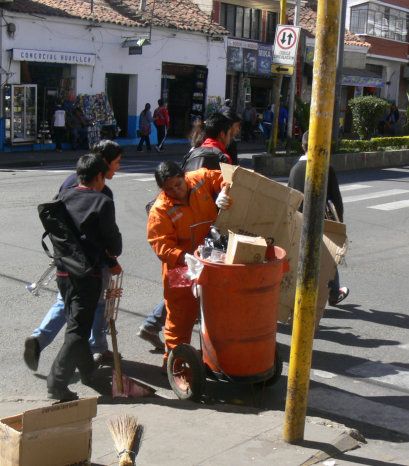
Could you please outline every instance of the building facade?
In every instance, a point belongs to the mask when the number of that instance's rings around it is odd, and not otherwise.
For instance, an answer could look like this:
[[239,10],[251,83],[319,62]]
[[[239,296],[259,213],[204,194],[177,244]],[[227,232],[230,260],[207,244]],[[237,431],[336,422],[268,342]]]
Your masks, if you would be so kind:
[[[138,116],[147,102],[155,109],[158,98],[164,98],[171,118],[170,134],[175,137],[186,137],[193,119],[204,114],[208,95],[223,95],[225,88],[225,55],[224,38],[227,32],[220,26],[215,24],[191,2],[186,1],[185,10],[168,19],[167,15],[173,4],[173,10],[182,3],[171,0],[159,3],[152,12],[154,2],[135,6],[135,2],[122,2],[123,9],[114,8],[115,2],[107,0],[93,3],[71,0],[39,0],[35,2],[15,1],[3,5],[1,35],[2,115],[8,117],[4,123],[3,142],[9,146],[10,125],[14,125],[14,142],[18,144],[20,132],[22,142],[39,136],[38,132],[43,122],[50,124],[52,113],[58,100],[75,106],[80,103],[103,126],[116,125],[119,135],[126,138],[136,138]],[[35,106],[36,129],[30,123],[30,114],[23,123],[20,116]],[[28,100],[22,105],[22,93],[30,94]],[[13,116],[10,112],[10,99],[14,99]],[[31,94],[34,86],[36,93],[36,102]],[[196,18],[195,22],[190,21],[192,16]]]

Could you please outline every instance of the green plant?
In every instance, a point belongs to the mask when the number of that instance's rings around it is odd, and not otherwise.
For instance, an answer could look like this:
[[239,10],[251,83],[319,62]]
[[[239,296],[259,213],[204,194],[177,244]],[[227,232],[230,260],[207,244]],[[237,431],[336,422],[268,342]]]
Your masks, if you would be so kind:
[[389,106],[389,104],[386,100],[371,96],[362,96],[364,97],[359,97],[349,100],[348,104],[351,108],[353,121],[354,126],[361,140],[368,140],[373,134],[383,114]]
[[296,95],[295,98],[295,102],[296,106],[295,107],[294,114],[299,126],[301,127],[302,133],[303,133],[308,130],[309,125],[310,113],[310,102],[303,102],[300,97]]

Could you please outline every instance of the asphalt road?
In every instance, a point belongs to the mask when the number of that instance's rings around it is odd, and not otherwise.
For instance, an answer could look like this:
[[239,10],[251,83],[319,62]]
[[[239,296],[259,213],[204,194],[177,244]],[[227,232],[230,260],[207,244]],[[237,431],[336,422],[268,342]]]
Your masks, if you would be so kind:
[[[409,247],[407,243],[409,195],[409,167],[340,173],[339,178],[344,199],[349,246],[346,267],[340,267],[341,284],[350,287],[351,295],[337,308],[328,306],[315,337],[309,400],[309,414],[317,414],[358,428],[374,438],[408,440],[409,436],[409,314],[406,296]],[[56,296],[56,282],[51,282],[36,299],[27,292],[24,285],[38,279],[49,262],[40,245],[42,229],[36,210],[37,204],[51,199],[64,179],[74,169],[70,163],[43,167],[0,170],[0,217],[2,228],[0,245],[2,269],[0,273],[1,309],[1,361],[0,400],[46,399],[45,377],[62,341],[62,334],[42,353],[38,371],[35,375],[25,366],[22,357],[24,340],[39,323]],[[119,349],[123,355],[123,372],[154,386],[160,396],[175,398],[166,379],[160,374],[161,354],[151,351],[149,344],[136,337],[138,327],[162,297],[160,264],[146,241],[146,216],[144,205],[158,194],[152,173],[160,158],[152,157],[125,160],[121,170],[109,184],[114,193],[118,222],[124,238],[124,253],[120,261],[124,271],[124,290],[117,324]],[[246,386],[208,381],[206,386],[207,402],[215,399],[229,403],[242,403],[270,409],[284,409],[291,328],[280,323],[277,339],[281,347],[285,364],[282,378],[276,385],[261,392]],[[82,396],[94,393],[92,389],[82,386],[76,378],[72,387]],[[195,328],[192,344],[198,345],[198,334]],[[243,166],[250,166],[250,157],[243,157]],[[110,377],[109,369],[102,369],[103,376]]]

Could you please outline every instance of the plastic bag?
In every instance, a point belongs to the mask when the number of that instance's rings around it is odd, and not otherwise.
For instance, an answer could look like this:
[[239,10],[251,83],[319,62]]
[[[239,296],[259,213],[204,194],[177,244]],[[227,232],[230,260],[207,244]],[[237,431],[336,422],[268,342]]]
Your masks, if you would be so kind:
[[169,286],[172,288],[187,287],[191,287],[192,281],[185,275],[188,270],[188,266],[180,266],[175,268],[167,270],[167,275]]

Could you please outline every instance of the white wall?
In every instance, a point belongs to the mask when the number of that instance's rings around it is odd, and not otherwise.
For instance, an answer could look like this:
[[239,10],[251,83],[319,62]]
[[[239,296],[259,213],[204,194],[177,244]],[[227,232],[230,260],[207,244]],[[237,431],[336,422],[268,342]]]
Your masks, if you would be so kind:
[[[207,91],[209,95],[224,95],[226,70],[226,57],[224,41],[213,41],[200,34],[182,32],[169,29],[157,29],[152,31],[152,45],[143,46],[143,55],[128,55],[128,48],[121,47],[122,42],[139,34],[145,34],[149,31],[136,28],[130,28],[104,24],[98,25],[84,21],[55,18],[39,18],[5,12],[6,21],[16,23],[16,31],[13,38],[8,36],[5,28],[1,28],[3,36],[2,57],[1,64],[4,69],[12,73],[8,79],[8,83],[20,83],[20,62],[10,60],[10,54],[6,51],[13,48],[38,49],[56,51],[96,53],[96,67],[72,65],[72,75],[76,75],[76,94],[96,94],[105,90],[105,73],[121,73],[133,75],[130,81],[131,87],[137,85],[137,89],[130,89],[130,95],[137,100],[137,109],[130,107],[130,111],[136,111],[135,116],[142,110],[146,101],[155,105],[160,95],[162,61],[207,66],[209,70]],[[3,74],[2,82],[6,79]]]

